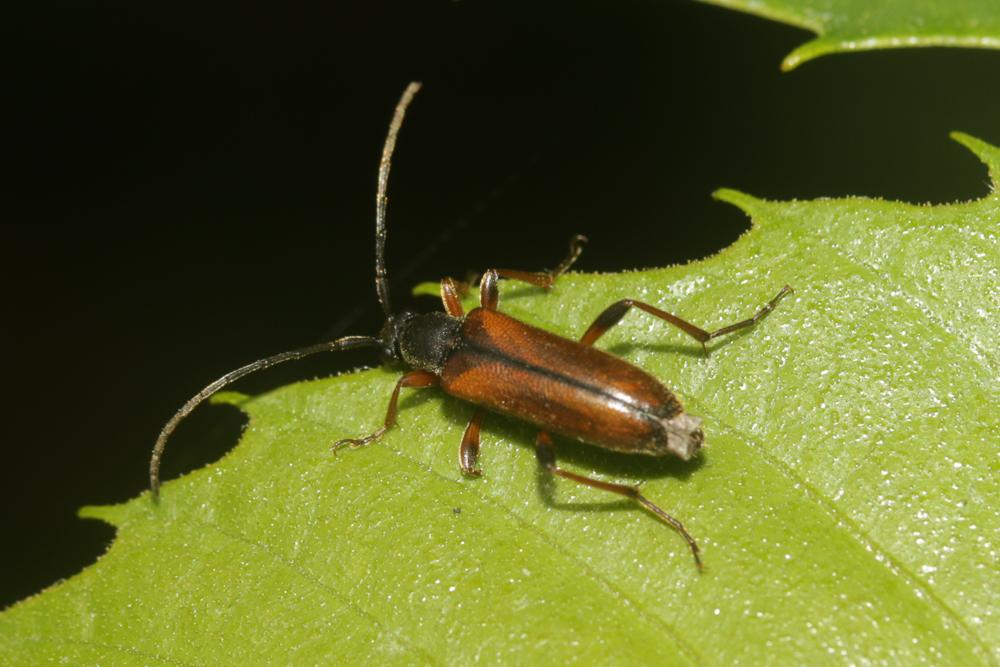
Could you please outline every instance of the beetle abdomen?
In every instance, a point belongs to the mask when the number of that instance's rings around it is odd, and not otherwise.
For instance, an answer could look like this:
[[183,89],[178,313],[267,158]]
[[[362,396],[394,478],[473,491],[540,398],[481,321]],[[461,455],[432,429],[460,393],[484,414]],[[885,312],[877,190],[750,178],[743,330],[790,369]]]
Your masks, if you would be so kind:
[[530,422],[548,431],[618,451],[656,455],[672,453],[687,459],[697,451],[697,446],[681,451],[667,442],[677,418],[697,419],[685,415],[678,399],[655,378],[626,362],[599,350],[536,328],[495,311],[475,309],[463,321],[459,343],[446,360],[441,371],[441,386],[448,393],[491,410]]

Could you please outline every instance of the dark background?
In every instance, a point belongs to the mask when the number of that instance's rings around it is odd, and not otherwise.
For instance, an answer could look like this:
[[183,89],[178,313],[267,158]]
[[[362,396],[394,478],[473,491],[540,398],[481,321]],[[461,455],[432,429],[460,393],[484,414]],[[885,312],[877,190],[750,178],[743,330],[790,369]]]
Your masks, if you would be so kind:
[[[407,80],[425,82],[402,131],[390,189],[389,268],[398,307],[414,283],[498,264],[540,270],[561,258],[572,232],[591,236],[580,270],[611,271],[681,262],[718,251],[749,227],[740,211],[710,200],[711,190],[726,185],[774,199],[861,194],[933,203],[978,197],[986,191],[984,169],[946,136],[954,128],[1000,142],[1000,53],[933,49],[832,56],[781,75],[780,59],[810,34],[746,15],[681,0],[644,0],[560,3],[466,0],[459,2],[218,3],[202,8],[122,2],[58,3],[6,20],[2,71],[4,176],[0,184],[3,418],[0,422],[0,528],[3,532],[0,607],[75,573],[102,553],[114,535],[111,527],[74,517],[80,505],[121,502],[145,490],[149,449],[161,425],[183,401],[215,377],[250,360],[347,332],[374,333],[382,323],[373,290],[373,204],[378,157],[391,110]],[[234,409],[204,407],[178,433],[163,467],[166,479],[213,460],[234,444],[243,421]],[[237,388],[253,393],[375,361],[362,352],[295,363],[245,380]]]

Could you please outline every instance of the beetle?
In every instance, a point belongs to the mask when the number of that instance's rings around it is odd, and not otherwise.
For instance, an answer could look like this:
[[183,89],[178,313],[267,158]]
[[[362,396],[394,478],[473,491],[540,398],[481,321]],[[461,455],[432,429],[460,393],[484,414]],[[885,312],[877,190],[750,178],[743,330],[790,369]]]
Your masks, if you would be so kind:
[[163,427],[152,451],[149,473],[153,501],[159,500],[159,468],[167,440],[178,424],[204,400],[239,378],[274,365],[318,353],[365,347],[379,348],[383,362],[409,368],[393,388],[383,425],[365,437],[341,439],[333,444],[334,452],[346,446],[361,447],[377,440],[396,424],[400,389],[439,386],[446,393],[477,406],[463,434],[459,450],[460,471],[470,477],[479,476],[480,427],[486,410],[531,423],[540,429],[534,445],[538,462],[550,474],[630,498],[674,529],[686,540],[699,570],[702,566],[699,546],[682,523],[645,497],[636,486],[607,482],[562,469],[557,463],[553,434],[624,453],[659,456],[673,455],[687,462],[697,455],[704,441],[701,418],[686,413],[679,399],[657,379],[635,366],[592,346],[634,307],[672,325],[699,341],[707,352],[706,343],[715,338],[756,324],[793,290],[787,285],[751,318],[708,332],[670,313],[634,299],[621,299],[600,313],[578,342],[558,336],[498,312],[498,281],[503,277],[548,289],[577,259],[587,238],[577,235],[571,240],[569,256],[552,271],[532,272],[507,269],[488,269],[480,280],[480,306],[466,313],[461,305],[461,285],[451,278],[441,279],[440,290],[444,313],[391,312],[385,260],[387,189],[391,160],[404,115],[421,84],[410,83],[397,104],[385,141],[379,168],[376,201],[375,293],[387,320],[378,336],[349,336],[260,359],[224,375],[190,399]]

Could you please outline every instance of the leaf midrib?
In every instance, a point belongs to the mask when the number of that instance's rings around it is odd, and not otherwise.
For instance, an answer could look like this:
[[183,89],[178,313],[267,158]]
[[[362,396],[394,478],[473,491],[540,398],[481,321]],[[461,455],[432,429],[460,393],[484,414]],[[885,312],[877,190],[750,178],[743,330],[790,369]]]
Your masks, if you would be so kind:
[[699,407],[702,413],[740,437],[747,446],[752,448],[760,455],[760,460],[769,465],[791,485],[800,484],[807,498],[835,520],[834,525],[852,540],[859,544],[864,552],[868,553],[876,567],[885,566],[892,573],[902,577],[912,588],[922,591],[924,595],[912,595],[915,600],[929,600],[933,602],[932,608],[938,608],[962,629],[962,638],[983,660],[983,664],[997,665],[988,646],[982,637],[973,631],[957,611],[944,601],[930,585],[914,573],[891,552],[887,550],[874,538],[863,530],[849,515],[842,512],[832,500],[806,478],[801,476],[794,467],[774,456],[746,432],[716,416],[709,410]]
[[[704,658],[685,640],[667,620],[649,610],[639,601],[614,584],[613,580],[591,566],[576,553],[567,549],[552,535],[535,524],[523,518],[501,500],[499,495],[488,492],[480,495],[489,499],[493,508],[501,512],[520,527],[540,538],[542,542],[555,552],[574,562],[581,570],[589,573],[592,580],[598,581],[611,596],[625,601],[650,623],[664,629],[695,665],[706,665]],[[429,462],[414,458],[400,449],[389,445],[384,441],[369,446],[382,447],[398,457],[413,470],[419,473],[426,473],[455,487],[467,490],[467,486],[459,479],[439,473],[430,466]],[[331,423],[313,419],[299,419],[322,428],[329,428]],[[367,616],[371,612],[364,611]],[[501,415],[497,417],[507,419]]]

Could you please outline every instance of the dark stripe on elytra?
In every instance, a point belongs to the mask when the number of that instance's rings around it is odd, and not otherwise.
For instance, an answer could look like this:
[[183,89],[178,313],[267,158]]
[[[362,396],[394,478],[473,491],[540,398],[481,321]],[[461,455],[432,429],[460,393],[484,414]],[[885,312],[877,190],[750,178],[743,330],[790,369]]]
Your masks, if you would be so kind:
[[487,348],[476,345],[463,340],[460,346],[451,353],[464,352],[478,354],[489,359],[541,375],[553,380],[565,383],[601,396],[607,397],[636,411],[645,416],[651,416],[648,410],[632,401],[623,399],[624,392],[618,393],[612,393],[604,390],[600,387],[582,382],[575,378],[552,371],[548,369],[530,364],[501,352],[494,348]]

